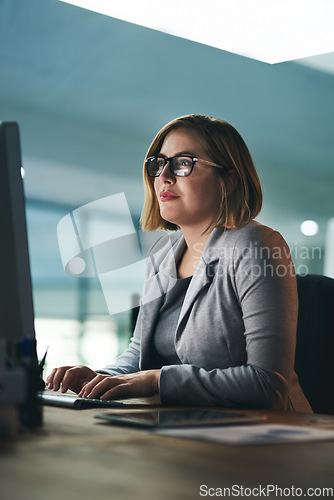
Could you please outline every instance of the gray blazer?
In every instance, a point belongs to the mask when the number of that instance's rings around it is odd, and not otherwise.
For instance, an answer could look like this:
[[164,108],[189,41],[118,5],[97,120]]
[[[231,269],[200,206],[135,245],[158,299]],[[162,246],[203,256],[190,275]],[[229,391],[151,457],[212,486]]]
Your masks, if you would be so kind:
[[[269,408],[302,411],[312,411],[303,393],[294,370],[294,364],[298,305],[296,282],[287,244],[278,232],[254,221],[241,228],[223,231],[215,229],[211,234],[202,253],[184,300],[175,334],[175,348],[181,364],[162,366],[160,378],[160,396],[163,403],[170,405],[217,405],[227,407]],[[185,243],[181,232],[162,237],[151,249],[147,261],[147,271],[136,328],[128,349],[120,356],[115,364],[103,368],[99,373],[119,374],[154,368],[154,359],[151,339],[165,292],[172,287],[177,279],[176,264],[184,249]]]

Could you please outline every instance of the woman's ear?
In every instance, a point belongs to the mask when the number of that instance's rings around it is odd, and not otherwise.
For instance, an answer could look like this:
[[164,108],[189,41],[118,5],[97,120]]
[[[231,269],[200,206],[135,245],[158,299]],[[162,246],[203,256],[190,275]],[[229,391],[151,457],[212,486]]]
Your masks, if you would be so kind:
[[225,179],[226,190],[226,194],[229,195],[232,193],[237,186],[239,182],[239,176],[238,172],[234,169],[231,169],[227,171]]

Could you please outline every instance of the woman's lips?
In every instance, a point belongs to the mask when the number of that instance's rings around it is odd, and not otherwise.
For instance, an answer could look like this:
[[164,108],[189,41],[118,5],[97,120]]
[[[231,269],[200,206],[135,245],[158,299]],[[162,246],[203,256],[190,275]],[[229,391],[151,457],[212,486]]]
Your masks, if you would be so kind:
[[167,191],[164,191],[160,193],[160,198],[162,202],[170,201],[179,197],[179,196],[171,192]]

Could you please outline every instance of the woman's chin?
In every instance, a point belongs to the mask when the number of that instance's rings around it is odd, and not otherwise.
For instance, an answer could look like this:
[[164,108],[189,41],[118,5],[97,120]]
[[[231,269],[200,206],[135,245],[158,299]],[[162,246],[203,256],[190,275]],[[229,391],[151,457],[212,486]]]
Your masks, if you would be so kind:
[[178,225],[179,225],[180,219],[180,217],[177,217],[177,215],[168,210],[161,210],[160,212],[160,216],[166,221],[173,224]]

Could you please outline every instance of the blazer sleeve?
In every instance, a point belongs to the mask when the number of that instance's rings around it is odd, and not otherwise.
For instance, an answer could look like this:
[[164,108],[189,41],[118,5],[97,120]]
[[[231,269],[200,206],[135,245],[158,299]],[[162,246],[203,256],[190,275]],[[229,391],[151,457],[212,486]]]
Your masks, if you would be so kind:
[[[281,235],[273,230],[265,231],[262,226],[251,230],[258,244],[258,249],[265,248],[267,252],[265,259],[262,252],[247,252],[243,251],[249,244],[249,235],[246,230],[235,244],[228,270],[231,287],[238,300],[243,320],[246,355],[244,364],[223,369],[216,368],[208,371],[198,366],[190,364],[166,366],[162,368],[160,379],[160,396],[163,403],[171,405],[217,405],[227,407],[242,407],[288,409],[289,405],[288,396],[289,384],[293,376],[298,306],[296,281],[288,247]],[[196,335],[205,335],[205,332],[195,332]]]

